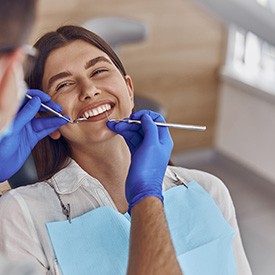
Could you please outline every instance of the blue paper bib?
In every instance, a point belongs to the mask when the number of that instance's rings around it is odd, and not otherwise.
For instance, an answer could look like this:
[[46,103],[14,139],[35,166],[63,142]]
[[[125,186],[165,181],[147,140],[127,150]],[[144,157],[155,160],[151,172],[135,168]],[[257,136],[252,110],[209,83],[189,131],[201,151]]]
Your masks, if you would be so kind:
[[[232,244],[234,233],[232,229],[224,218],[220,210],[210,196],[200,185],[193,181],[188,184],[188,190],[183,186],[178,186],[170,189],[164,193],[164,206],[169,228],[179,263],[185,275],[231,275],[236,274],[236,267],[233,255]],[[72,275],[79,274],[84,275],[99,274],[97,275],[112,274],[117,275],[121,274],[125,275],[127,271],[130,231],[130,216],[127,214],[123,215],[109,207],[103,206],[73,219],[71,223],[64,221],[52,222],[47,224],[48,232],[60,267],[64,275]]]

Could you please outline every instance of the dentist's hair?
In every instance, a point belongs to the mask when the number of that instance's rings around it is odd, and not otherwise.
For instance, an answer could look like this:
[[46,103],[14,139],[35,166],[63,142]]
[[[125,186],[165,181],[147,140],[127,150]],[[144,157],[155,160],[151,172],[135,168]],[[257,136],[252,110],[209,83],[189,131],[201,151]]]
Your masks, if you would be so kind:
[[20,46],[28,41],[28,38],[32,28],[35,18],[36,0],[1,0],[0,3],[0,47],[5,47]]
[[[126,76],[126,72],[120,60],[116,54],[108,44],[104,40],[94,33],[82,27],[69,25],[58,28],[56,31],[47,33],[40,38],[35,44],[34,47],[38,49],[39,55],[31,74],[26,81],[29,87],[29,88],[42,89],[42,82],[45,68],[45,64],[50,53],[55,50],[63,47],[77,40],[82,40],[94,46],[107,54],[124,78]],[[71,149],[69,144],[63,136],[57,140],[54,140],[47,136],[38,143],[32,152],[37,171],[39,181],[50,179],[55,174],[68,165],[71,155]]]

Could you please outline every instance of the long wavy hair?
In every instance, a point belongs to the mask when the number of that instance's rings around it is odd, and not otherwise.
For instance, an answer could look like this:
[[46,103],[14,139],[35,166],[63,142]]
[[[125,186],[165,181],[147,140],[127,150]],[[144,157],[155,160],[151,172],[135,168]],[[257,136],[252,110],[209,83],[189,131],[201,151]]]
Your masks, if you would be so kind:
[[[56,31],[47,33],[40,38],[35,44],[34,47],[38,49],[39,55],[35,65],[30,75],[26,81],[29,87],[30,88],[42,90],[42,80],[43,78],[46,60],[51,52],[59,48],[63,47],[76,40],[82,40],[94,46],[107,54],[124,78],[126,76],[126,72],[119,58],[108,44],[104,40],[94,33],[84,28],[77,26],[68,25],[58,28]],[[50,178],[59,171],[68,165],[71,155],[71,149],[69,144],[63,136],[59,140],[54,140],[48,136],[38,142],[32,153],[36,168],[39,181],[46,180]]]

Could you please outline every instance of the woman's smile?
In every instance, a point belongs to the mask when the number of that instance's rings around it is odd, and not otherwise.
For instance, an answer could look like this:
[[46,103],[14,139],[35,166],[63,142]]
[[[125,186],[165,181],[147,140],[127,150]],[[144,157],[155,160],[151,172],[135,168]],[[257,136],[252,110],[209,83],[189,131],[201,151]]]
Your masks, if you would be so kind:
[[108,116],[127,118],[131,113],[133,108],[133,90],[131,77],[122,75],[107,54],[90,44],[82,40],[78,40],[72,42],[61,48],[56,49],[49,54],[45,64],[45,69],[43,77],[43,88],[52,98],[55,101],[63,107],[63,113],[71,117],[72,120],[77,119],[84,118],[87,119],[77,125],[66,125],[59,130],[61,135],[70,140],[74,140],[83,144],[89,139],[90,144],[108,139],[114,136],[114,133],[107,128],[106,124],[107,116],[106,112],[108,112]]
[[115,104],[111,102],[100,102],[90,106],[86,107],[80,111],[78,116],[76,117],[79,118],[84,118],[88,119],[83,121],[90,122],[97,121],[107,117],[106,114],[107,111],[109,116],[112,112],[113,112]]

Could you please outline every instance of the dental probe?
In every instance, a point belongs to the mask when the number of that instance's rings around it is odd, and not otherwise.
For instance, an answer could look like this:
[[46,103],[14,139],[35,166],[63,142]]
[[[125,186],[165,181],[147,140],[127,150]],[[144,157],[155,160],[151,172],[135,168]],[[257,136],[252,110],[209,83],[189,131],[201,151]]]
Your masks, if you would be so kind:
[[[172,123],[158,122],[153,122],[158,126],[164,126],[174,128],[189,130],[205,131],[206,130],[206,126],[191,125],[179,124]],[[136,123],[141,124],[141,122],[140,120],[122,119],[110,119],[108,115],[107,116],[108,120],[110,121],[121,122]]]
[[[189,130],[193,130],[202,131],[206,130],[206,126],[190,125],[179,124],[171,123],[157,122],[153,122],[158,126],[164,126],[174,128]],[[116,122],[122,121],[130,123],[136,123],[141,124],[141,121],[137,120],[125,119],[112,119],[109,121],[118,121]]]
[[[72,124],[75,124],[79,122],[79,121],[86,120],[86,118],[82,118],[76,119],[73,121],[70,120],[58,112],[46,105],[42,103],[41,102],[41,106],[50,112],[61,118],[62,118]],[[24,95],[29,99],[33,99],[31,98],[33,97],[27,94]]]

